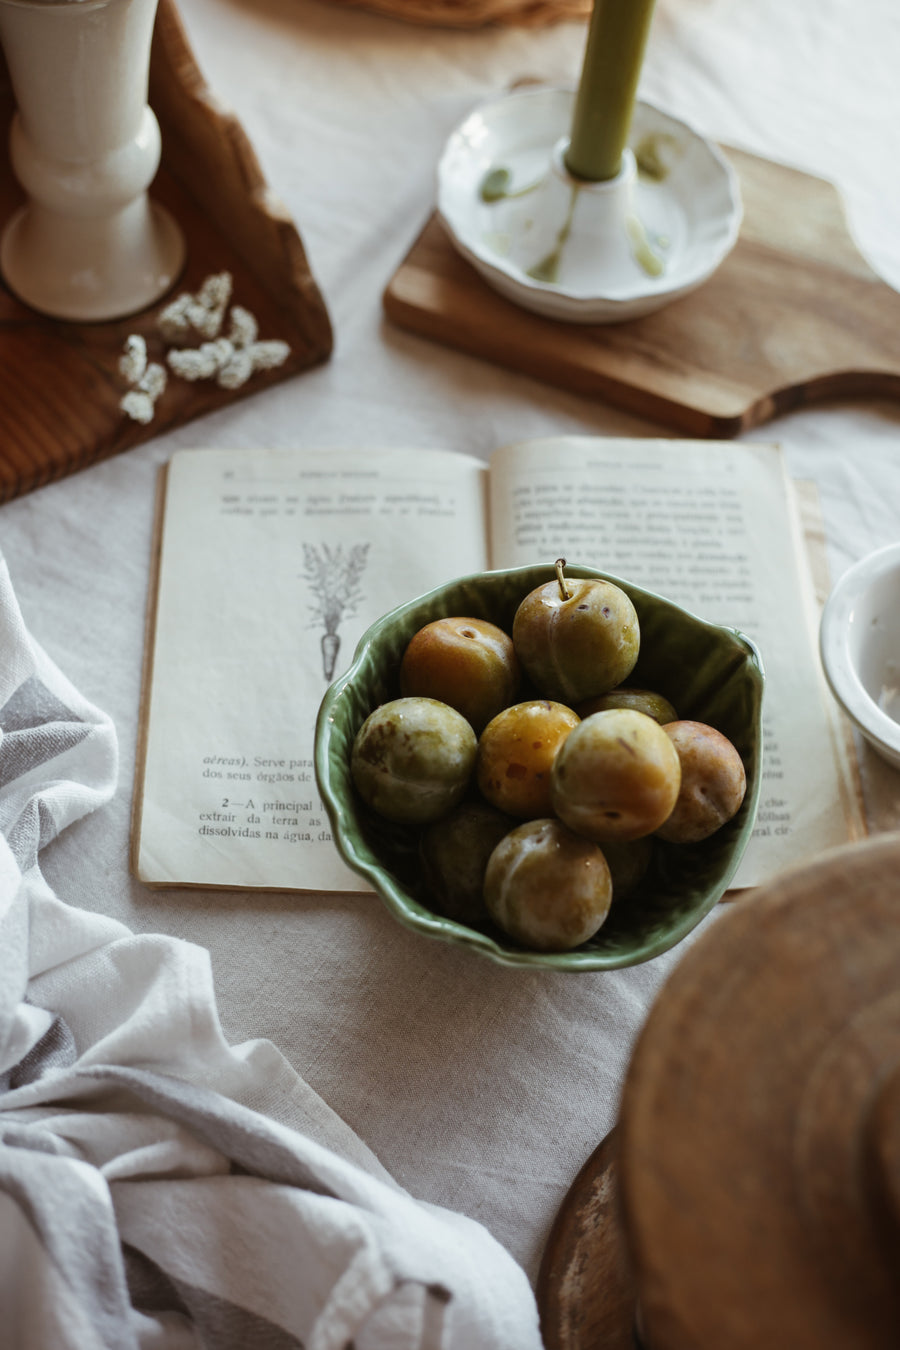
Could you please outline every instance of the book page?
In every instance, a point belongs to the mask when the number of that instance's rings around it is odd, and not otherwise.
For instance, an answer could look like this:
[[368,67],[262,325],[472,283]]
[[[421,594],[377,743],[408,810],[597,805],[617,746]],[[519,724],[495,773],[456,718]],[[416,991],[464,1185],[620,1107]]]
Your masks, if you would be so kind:
[[367,888],[338,856],[316,787],[313,759],[315,719],[328,685],[350,664],[358,640],[368,626],[389,610],[452,578],[486,568],[485,467],[479,460],[448,452],[324,452],[187,450],[174,454],[166,474],[155,620],[148,642],[149,665],[145,682],[145,733],[139,765],[133,841],[133,868],[145,883],[355,891]]
[[835,753],[834,730],[812,628],[808,578],[790,486],[779,449],[773,445],[567,437],[507,447],[493,456],[491,490],[492,565],[513,566],[561,557],[616,575],[677,602],[705,619],[739,629],[757,642],[765,668],[763,776],[756,827],[733,886],[757,885],[784,868],[852,837],[858,823],[847,818],[848,789]]

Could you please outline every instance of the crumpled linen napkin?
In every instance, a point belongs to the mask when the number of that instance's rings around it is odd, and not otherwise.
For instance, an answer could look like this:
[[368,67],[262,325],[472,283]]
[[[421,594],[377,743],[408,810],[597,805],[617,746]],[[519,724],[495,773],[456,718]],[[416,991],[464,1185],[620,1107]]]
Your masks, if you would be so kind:
[[41,848],[65,828],[112,797],[117,775],[116,737],[110,719],[80,696],[26,631],[5,564],[0,557],[0,1298],[2,1343],[18,1350],[238,1350],[494,1350],[540,1350],[535,1300],[523,1271],[481,1225],[460,1215],[415,1201],[388,1179],[373,1175],[328,1146],[254,1108],[284,1079],[314,1096],[267,1040],[229,1047],[219,1026],[207,952],[165,935],[135,935],[117,921],[67,905],[47,884],[37,863]]

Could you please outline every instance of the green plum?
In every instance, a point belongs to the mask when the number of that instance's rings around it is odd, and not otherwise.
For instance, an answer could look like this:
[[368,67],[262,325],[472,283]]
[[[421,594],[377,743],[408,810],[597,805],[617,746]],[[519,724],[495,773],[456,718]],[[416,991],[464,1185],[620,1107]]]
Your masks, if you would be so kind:
[[521,678],[512,640],[503,630],[486,620],[461,617],[445,617],[427,624],[414,635],[404,653],[400,668],[400,688],[403,696],[425,696],[443,701],[461,712],[479,734],[488,721],[514,700]]
[[488,862],[483,893],[487,909],[498,926],[523,946],[544,951],[565,951],[580,946],[599,930],[609,911],[612,894],[610,871],[600,847],[576,834],[554,817],[529,821],[515,828],[496,846]]
[[606,693],[578,704],[576,710],[582,719],[595,712],[607,710],[611,708],[629,708],[646,713],[661,725],[677,720],[677,712],[668,699],[654,691],[621,685]]
[[685,720],[670,723],[663,728],[677,751],[681,767],[681,786],[675,806],[666,820],[656,831],[658,837],[673,843],[694,843],[708,838],[736,815],[743,801],[746,790],[746,774],[740,755],[731,741],[715,728],[700,722]]
[[484,923],[489,917],[483,898],[483,884],[488,860],[495,847],[518,822],[483,801],[464,801],[446,816],[430,825],[424,831],[419,845],[423,901],[437,912],[465,924]]
[[374,811],[391,821],[413,824],[429,823],[448,813],[463,797],[473,772],[477,753],[477,738],[469,722],[458,711],[437,700],[410,696],[382,704],[367,717],[355,737],[351,755],[351,777],[361,797]]
[[517,607],[512,626],[513,643],[523,669],[541,694],[570,706],[608,691],[626,680],[637,662],[640,646],[640,624],[633,602],[620,587],[598,578],[584,579],[564,577],[562,558],[557,563],[557,579],[532,590]]
[[528,700],[505,709],[489,722],[479,738],[476,771],[477,785],[484,798],[497,808],[521,820],[551,815],[550,776],[553,762],[560,746],[580,720],[572,709],[550,700]]
[[591,714],[570,733],[555,759],[551,776],[551,798],[555,814],[572,829],[599,844],[609,840],[633,840],[656,831],[670,815],[678,796],[682,773],[677,751],[666,731],[648,715],[629,709],[612,709]]
[[618,841],[607,840],[601,846],[611,873],[614,902],[624,900],[633,895],[649,871],[653,856],[654,847],[653,836],[642,836],[636,840]]

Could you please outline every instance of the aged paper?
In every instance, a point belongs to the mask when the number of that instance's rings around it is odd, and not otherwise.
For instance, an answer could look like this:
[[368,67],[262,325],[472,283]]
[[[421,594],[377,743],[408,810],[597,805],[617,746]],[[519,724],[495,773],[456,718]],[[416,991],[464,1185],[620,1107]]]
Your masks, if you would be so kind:
[[813,605],[796,510],[780,450],[768,444],[567,438],[526,443],[499,451],[492,460],[491,521],[494,558],[510,566],[560,556],[616,574],[679,603],[705,619],[739,629],[757,642],[765,667],[763,780],[756,829],[734,882],[735,888],[753,885],[858,833],[860,820],[847,815],[853,804],[835,738],[835,726],[816,651]]
[[143,749],[134,818],[132,866],[145,883],[285,889],[360,890],[360,880],[339,859],[316,787],[313,765],[314,722],[328,684],[349,665],[358,639],[375,618],[450,578],[486,568],[484,466],[477,460],[447,452],[321,452],[193,450],[175,453],[167,469],[154,629],[148,640]]

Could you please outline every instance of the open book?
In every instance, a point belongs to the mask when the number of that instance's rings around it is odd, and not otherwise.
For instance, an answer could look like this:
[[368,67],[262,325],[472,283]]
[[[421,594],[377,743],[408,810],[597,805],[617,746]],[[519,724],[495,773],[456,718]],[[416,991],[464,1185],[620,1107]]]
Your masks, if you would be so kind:
[[660,593],[701,616],[740,629],[757,642],[766,668],[763,776],[758,823],[734,885],[755,886],[785,867],[864,832],[852,761],[819,667],[815,641],[815,607],[795,496],[778,447],[764,444],[563,437],[510,446],[495,452],[489,467],[468,455],[438,451],[184,450],[163,470],[157,576],[151,600],[132,834],[132,870],[148,885],[359,891],[363,886],[338,857],[317,791],[313,765],[314,725],[327,685],[350,664],[357,641],[369,624],[391,608],[457,576],[567,557]]

